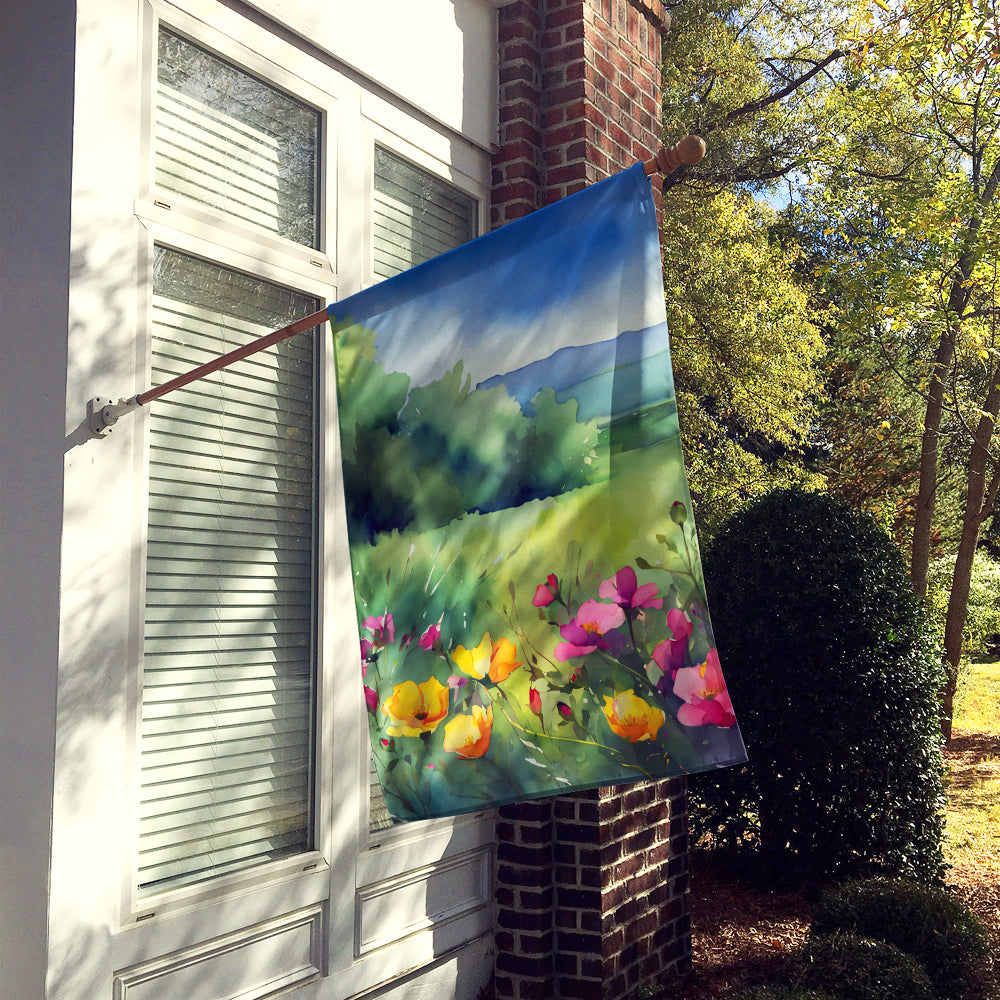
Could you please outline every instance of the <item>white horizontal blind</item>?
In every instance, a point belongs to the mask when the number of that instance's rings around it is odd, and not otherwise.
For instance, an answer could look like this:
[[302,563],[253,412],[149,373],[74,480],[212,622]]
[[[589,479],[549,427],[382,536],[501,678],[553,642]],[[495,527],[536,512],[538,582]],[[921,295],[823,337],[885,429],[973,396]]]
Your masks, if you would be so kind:
[[[304,333],[178,390],[150,405],[150,462],[144,653],[142,678],[141,791],[138,861],[140,894],[176,887],[310,849],[313,778],[315,486],[314,459],[314,333]],[[157,248],[154,269],[152,381],[155,385],[313,311],[318,307],[311,297],[163,248]]]
[[[386,149],[376,145],[374,163],[373,239],[374,273],[383,280],[465,243],[477,235],[477,201],[458,188],[419,168]],[[394,822],[386,806],[372,758],[369,776],[369,824],[372,832],[391,827]]]
[[456,187],[415,166],[384,148],[376,145],[375,156],[373,240],[374,272],[379,278],[387,278],[454,248],[477,235],[477,201]]
[[317,180],[320,114],[310,107],[162,27],[159,32],[159,52],[154,131],[155,183],[159,189],[176,193],[219,210],[236,219],[308,246],[317,247]]

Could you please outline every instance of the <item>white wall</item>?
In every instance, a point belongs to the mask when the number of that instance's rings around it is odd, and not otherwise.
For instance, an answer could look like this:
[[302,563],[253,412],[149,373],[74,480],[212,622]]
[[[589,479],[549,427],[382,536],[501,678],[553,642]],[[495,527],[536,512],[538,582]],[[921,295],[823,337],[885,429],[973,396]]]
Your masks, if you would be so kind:
[[497,140],[495,127],[497,94],[495,60],[496,15],[490,0],[365,0],[364,5],[355,0],[248,0],[252,4],[397,96],[487,149]]
[[0,982],[3,995],[31,1000],[42,996],[45,967],[49,833],[52,800],[59,601],[59,542],[62,520],[65,393],[73,93],[74,9],[63,0],[0,4],[0,190],[4,202],[0,218],[0,615]]
[[[181,954],[198,950],[202,939],[181,916],[153,926],[125,926],[130,800],[136,649],[136,510],[141,510],[142,417],[125,416],[107,440],[90,438],[85,404],[93,395],[126,396],[145,387],[142,345],[146,231],[135,212],[141,171],[142,66],[148,0],[18,0],[0,5],[2,212],[0,216],[0,408],[0,684],[0,989],[21,1000],[110,1000],[115,969],[140,969],[128,980],[126,1000],[160,988],[141,985],[144,934]],[[488,0],[262,0],[256,3],[360,75],[375,77],[372,96],[405,95],[417,106],[414,117],[443,125],[423,148],[442,163],[459,164],[492,142],[495,116],[495,13]],[[400,988],[402,996],[473,995],[490,968],[488,939],[479,940]],[[227,899],[208,924],[221,941],[242,926],[269,918],[265,892]],[[307,911],[320,896],[301,878],[284,893],[286,912]],[[315,922],[289,926],[285,939],[313,954],[306,937],[327,918],[317,909]],[[329,1000],[336,995],[333,976],[305,987],[299,995]],[[387,105],[378,126],[415,143]],[[457,921],[442,933],[442,951],[461,940]]]

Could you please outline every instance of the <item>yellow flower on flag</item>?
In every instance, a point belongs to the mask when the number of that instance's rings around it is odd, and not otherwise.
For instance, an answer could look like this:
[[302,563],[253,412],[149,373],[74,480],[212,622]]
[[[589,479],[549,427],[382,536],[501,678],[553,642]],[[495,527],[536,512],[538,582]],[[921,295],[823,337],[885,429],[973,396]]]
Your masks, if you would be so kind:
[[633,689],[616,692],[614,699],[604,695],[604,712],[610,727],[619,736],[632,742],[655,739],[660,728],[664,725],[665,717],[663,711],[635,695]]
[[479,645],[470,650],[461,645],[456,646],[451,655],[454,662],[463,672],[477,679],[482,679],[486,676],[490,669],[492,650],[490,633],[485,633]]
[[446,751],[456,753],[460,758],[469,759],[483,756],[488,750],[493,722],[493,712],[492,707],[485,709],[475,704],[470,715],[458,715],[446,724],[443,746]]
[[387,728],[390,736],[418,736],[425,732],[433,732],[448,712],[449,694],[448,688],[432,677],[418,686],[412,679],[396,685],[391,696],[383,702],[382,711],[395,723]]
[[502,638],[493,644],[490,658],[489,677],[496,683],[500,683],[504,680],[517,668],[523,664],[516,659],[516,646],[507,638]]

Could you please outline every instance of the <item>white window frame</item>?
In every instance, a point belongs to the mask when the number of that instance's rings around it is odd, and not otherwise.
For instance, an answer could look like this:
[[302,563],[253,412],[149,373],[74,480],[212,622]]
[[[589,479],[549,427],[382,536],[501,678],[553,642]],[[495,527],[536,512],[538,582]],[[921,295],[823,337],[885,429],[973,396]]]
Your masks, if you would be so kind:
[[[285,68],[302,54],[263,30],[255,41],[284,61],[272,61],[188,13],[165,3],[147,3],[144,21],[145,80],[140,193],[133,207],[147,237],[139,248],[140,340],[136,350],[137,384],[148,386],[151,356],[153,246],[158,244],[290,288],[318,299],[322,307],[338,297],[334,255],[326,251],[336,230],[335,203],[326,165],[336,163],[337,97],[308,83]],[[154,185],[153,128],[152,115],[158,33],[162,24],[320,111],[319,248],[309,248],[234,220],[172,192],[159,193]],[[139,740],[142,706],[141,683],[145,593],[150,426],[147,406],[136,413],[136,521],[133,534],[133,602],[131,607],[128,736],[133,759],[126,795],[131,811],[120,914],[121,927],[137,926],[162,915],[189,911],[246,890],[285,883],[303,873],[320,874],[329,871],[330,837],[319,821],[325,807],[323,803],[325,747],[320,734],[322,692],[334,667],[323,625],[329,620],[324,611],[329,583],[321,569],[314,583],[316,594],[314,665],[316,732],[314,744],[315,763],[312,792],[314,845],[310,851],[141,898],[138,894],[135,865],[138,836]],[[330,566],[327,539],[336,497],[319,472],[329,449],[326,420],[317,421],[317,542],[320,553],[318,567]],[[319,413],[327,412],[330,381],[327,370],[332,363],[326,339],[320,334],[316,390]],[[326,894],[309,893],[311,903]]]
[[[149,386],[153,249],[154,243],[314,295],[323,305],[373,284],[371,231],[375,142],[473,196],[478,204],[478,233],[488,229],[490,166],[488,153],[383,92],[377,94],[349,69],[316,57],[223,4],[207,0],[144,0],[141,43],[142,116],[139,190],[133,208],[142,230],[138,252],[138,341],[135,354],[136,386]],[[114,967],[127,975],[200,941],[219,940],[281,915],[316,909],[322,930],[323,997],[347,996],[389,981],[491,931],[491,853],[493,810],[369,832],[367,723],[358,660],[359,638],[347,545],[331,339],[319,333],[318,541],[322,569],[317,578],[314,851],[139,899],[133,865],[138,831],[138,743],[141,703],[149,422],[144,407],[135,414],[132,567],[124,800],[127,812],[117,926],[111,945]],[[158,25],[164,25],[321,111],[319,249],[308,248],[237,222],[172,192],[160,194],[153,183],[152,116]],[[383,938],[364,929],[365,907],[401,888],[420,886],[460,871],[469,899],[428,917],[419,915]]]

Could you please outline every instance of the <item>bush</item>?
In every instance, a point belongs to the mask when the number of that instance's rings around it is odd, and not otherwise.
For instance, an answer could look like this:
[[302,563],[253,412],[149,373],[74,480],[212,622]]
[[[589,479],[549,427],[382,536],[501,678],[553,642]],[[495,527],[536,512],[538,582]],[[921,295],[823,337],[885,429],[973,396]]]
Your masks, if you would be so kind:
[[903,879],[873,879],[829,888],[823,894],[815,909],[812,930],[813,935],[849,932],[891,943],[923,963],[940,997],[960,997],[972,969],[987,954],[986,935],[981,924],[968,908],[942,888],[922,886]]
[[749,756],[748,765],[691,779],[693,833],[712,835],[718,846],[741,849],[758,869],[809,878],[891,874],[932,881],[943,874],[943,788],[937,693],[943,679],[940,658],[921,603],[912,591],[899,556],[888,536],[867,516],[828,496],[780,489],[744,509],[724,524],[705,555],[704,569],[722,665]]
[[811,938],[792,965],[792,977],[798,986],[823,988],[840,1000],[933,1000],[933,991],[927,972],[918,960],[890,944],[849,934],[835,934]]
[[732,1000],[838,1000],[840,999],[821,989],[804,988],[786,985],[753,986],[734,995]]

